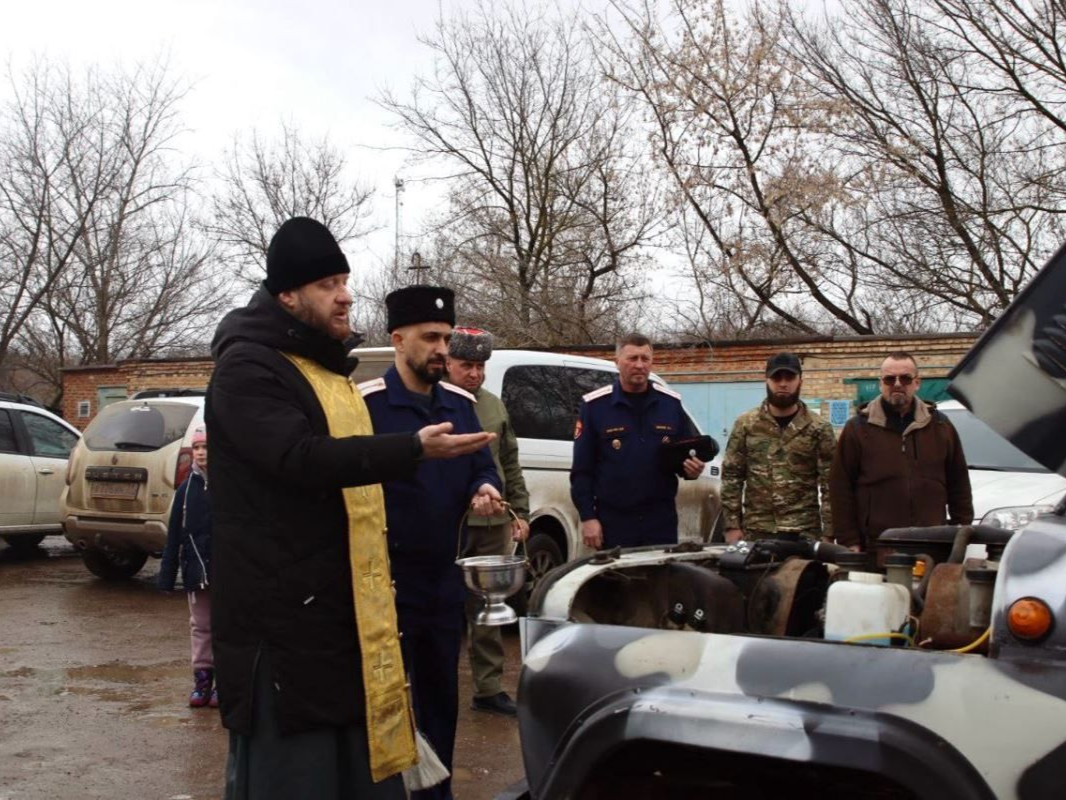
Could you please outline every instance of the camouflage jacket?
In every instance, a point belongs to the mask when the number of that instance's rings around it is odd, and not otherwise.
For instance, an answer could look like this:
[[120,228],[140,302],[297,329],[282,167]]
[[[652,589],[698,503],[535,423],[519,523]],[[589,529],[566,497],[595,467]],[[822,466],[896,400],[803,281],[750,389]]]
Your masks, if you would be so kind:
[[741,415],[736,421],[729,439],[722,467],[721,498],[726,530],[740,527],[747,533],[799,533],[827,537],[832,535],[828,481],[835,445],[834,432],[828,421],[810,412],[801,400],[798,413],[783,431],[768,410],[766,403]]

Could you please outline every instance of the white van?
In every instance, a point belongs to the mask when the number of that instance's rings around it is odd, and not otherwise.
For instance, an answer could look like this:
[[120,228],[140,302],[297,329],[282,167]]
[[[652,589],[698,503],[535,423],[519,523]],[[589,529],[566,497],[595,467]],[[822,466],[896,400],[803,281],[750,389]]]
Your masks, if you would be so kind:
[[[496,349],[487,363],[484,388],[503,399],[519,442],[520,461],[530,497],[531,533],[527,544],[532,586],[549,570],[567,561],[590,553],[581,540],[579,515],[570,498],[569,472],[572,458],[573,436],[581,396],[613,381],[618,369],[611,361],[546,352]],[[708,541],[716,531],[720,537],[720,462],[716,459],[697,481],[681,480],[678,493],[679,541]],[[394,361],[393,348],[361,348],[351,352],[361,360],[352,377],[357,383],[382,375]],[[665,381],[653,374],[652,379],[666,386]]]

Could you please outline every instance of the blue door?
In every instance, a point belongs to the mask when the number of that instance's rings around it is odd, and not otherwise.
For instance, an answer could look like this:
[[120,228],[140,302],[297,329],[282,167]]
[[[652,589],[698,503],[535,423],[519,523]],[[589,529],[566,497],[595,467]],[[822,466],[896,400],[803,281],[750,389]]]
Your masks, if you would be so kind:
[[765,398],[765,383],[760,381],[746,382],[712,383],[671,383],[671,388],[681,394],[685,406],[702,431],[714,437],[724,452],[732,426],[739,415],[759,405]]

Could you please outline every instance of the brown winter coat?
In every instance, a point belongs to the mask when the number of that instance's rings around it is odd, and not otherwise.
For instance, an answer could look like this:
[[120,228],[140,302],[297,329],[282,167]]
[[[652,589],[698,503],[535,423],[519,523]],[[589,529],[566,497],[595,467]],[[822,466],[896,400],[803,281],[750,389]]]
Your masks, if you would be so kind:
[[830,473],[830,489],[834,534],[837,543],[872,548],[880,533],[888,528],[972,523],[973,507],[966,459],[957,433],[948,419],[931,405],[917,399],[914,420],[902,434],[887,427],[884,408],[879,398],[864,406],[845,426],[839,437]]

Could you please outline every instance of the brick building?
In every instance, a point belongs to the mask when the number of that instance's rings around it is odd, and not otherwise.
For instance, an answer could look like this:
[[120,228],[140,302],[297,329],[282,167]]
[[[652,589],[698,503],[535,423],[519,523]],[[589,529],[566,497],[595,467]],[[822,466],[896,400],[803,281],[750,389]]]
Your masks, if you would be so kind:
[[[922,395],[933,400],[942,397],[947,374],[975,342],[977,335],[960,333],[916,336],[816,337],[758,341],[723,341],[697,345],[659,345],[656,350],[656,371],[681,392],[690,411],[704,429],[717,437],[727,433],[736,415],[756,405],[764,396],[764,365],[770,354],[783,350],[795,351],[804,361],[804,397],[812,407],[826,414],[831,400],[862,401],[877,393],[878,368],[886,353],[897,350],[912,352],[918,359],[923,379]],[[111,365],[66,368],[63,372],[64,393],[63,417],[83,429],[103,405],[147,388],[206,388],[213,364],[210,358],[133,360]],[[613,359],[613,345],[555,348],[559,352]]]
[[122,361],[117,364],[71,367],[62,369],[63,391],[62,416],[82,431],[101,408],[111,402],[124,399],[141,390],[150,389],[206,388],[214,364],[210,357],[198,358],[147,359]]

